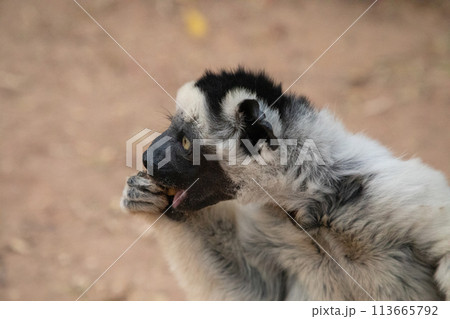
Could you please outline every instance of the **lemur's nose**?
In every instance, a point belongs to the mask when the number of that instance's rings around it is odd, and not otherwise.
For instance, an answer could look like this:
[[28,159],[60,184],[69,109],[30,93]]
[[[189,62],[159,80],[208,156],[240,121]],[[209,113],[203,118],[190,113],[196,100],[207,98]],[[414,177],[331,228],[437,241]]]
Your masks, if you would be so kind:
[[143,159],[142,157],[144,167],[147,169],[147,152],[146,150],[143,154]]

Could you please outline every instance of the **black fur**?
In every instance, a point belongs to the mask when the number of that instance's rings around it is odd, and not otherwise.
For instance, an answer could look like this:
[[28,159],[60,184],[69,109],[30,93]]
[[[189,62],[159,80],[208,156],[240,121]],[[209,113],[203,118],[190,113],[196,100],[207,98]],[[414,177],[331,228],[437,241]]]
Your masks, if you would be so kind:
[[265,101],[270,106],[275,109],[279,109],[286,105],[287,100],[287,96],[280,97],[283,93],[280,84],[276,84],[263,72],[250,72],[241,67],[234,71],[226,71],[224,70],[219,73],[214,73],[210,71],[206,71],[204,75],[194,84],[207,96],[207,102],[211,112],[218,118],[222,112],[220,103],[229,91],[235,88],[243,88],[255,93],[257,97]]
[[[153,178],[158,184],[168,188],[173,187],[179,189],[189,189],[190,193],[198,194],[195,196],[189,196],[178,205],[176,209],[171,208],[168,216],[176,220],[183,220],[185,216],[183,212],[199,210],[207,206],[213,205],[221,201],[228,200],[234,198],[236,191],[236,187],[224,172],[219,163],[215,161],[209,161],[203,160],[201,155],[200,165],[194,165],[192,149],[186,150],[182,147],[181,140],[184,135],[190,140],[199,138],[198,134],[192,129],[192,125],[186,124],[182,120],[175,116],[170,127],[153,141],[143,156],[144,160],[144,166],[153,165]],[[165,136],[171,138],[164,144],[150,152],[148,151]],[[166,149],[170,155],[170,161],[160,168],[158,165],[166,156]],[[209,147],[201,147],[201,154],[205,154]],[[193,184],[198,177],[198,183]]]
[[241,113],[245,123],[245,130],[242,135],[240,139],[249,139],[254,146],[261,139],[266,141],[271,149],[273,150],[277,149],[277,145],[271,145],[270,140],[276,139],[271,124],[265,120],[265,116],[260,110],[258,101],[249,99],[243,101],[239,106],[239,113]]
[[249,71],[241,67],[234,70],[227,71],[225,70],[215,73],[211,71],[206,71],[204,75],[194,84],[205,94],[212,117],[220,124],[220,120],[222,112],[222,108],[220,104],[228,92],[236,88],[242,88],[256,94],[257,98],[263,101],[272,109],[277,110],[283,123],[285,124],[292,120],[292,116],[296,114],[308,112],[313,109],[308,99],[304,96],[296,96],[288,94],[283,94],[281,84],[275,82],[262,71],[257,72]]

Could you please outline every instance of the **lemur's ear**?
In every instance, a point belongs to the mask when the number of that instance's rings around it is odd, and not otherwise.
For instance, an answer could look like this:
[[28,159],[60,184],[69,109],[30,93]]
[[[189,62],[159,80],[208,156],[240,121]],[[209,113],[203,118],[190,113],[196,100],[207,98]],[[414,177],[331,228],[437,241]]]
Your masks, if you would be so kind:
[[258,101],[253,99],[247,99],[240,103],[238,107],[238,111],[243,120],[245,124],[245,137],[243,138],[248,138],[254,146],[258,141],[258,140],[263,139],[268,143],[269,147],[273,150],[277,149],[278,145],[271,145],[270,142],[271,139],[276,139],[271,124],[265,120],[265,114],[261,112]]

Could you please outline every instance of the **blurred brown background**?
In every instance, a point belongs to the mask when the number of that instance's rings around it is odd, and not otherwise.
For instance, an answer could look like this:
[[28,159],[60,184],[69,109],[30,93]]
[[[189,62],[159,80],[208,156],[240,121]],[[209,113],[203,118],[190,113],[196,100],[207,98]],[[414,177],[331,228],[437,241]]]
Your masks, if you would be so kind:
[[[126,176],[136,171],[125,166],[125,141],[146,127],[161,132],[169,125],[164,114],[175,109],[173,101],[72,1],[0,0],[0,299],[12,300],[75,299],[128,247],[147,226],[143,221],[122,214],[117,207]],[[448,1],[379,1],[291,90],[306,95],[320,108],[329,107],[354,132],[362,131],[386,145],[398,156],[420,156],[426,162],[450,176],[450,7]],[[240,64],[254,69],[263,68],[287,88],[369,5],[371,1],[179,1],[84,1],[79,1],[142,65],[172,96],[184,82],[198,78],[206,68],[234,67]],[[165,300],[184,299],[154,239],[146,235],[82,298],[92,300]]]

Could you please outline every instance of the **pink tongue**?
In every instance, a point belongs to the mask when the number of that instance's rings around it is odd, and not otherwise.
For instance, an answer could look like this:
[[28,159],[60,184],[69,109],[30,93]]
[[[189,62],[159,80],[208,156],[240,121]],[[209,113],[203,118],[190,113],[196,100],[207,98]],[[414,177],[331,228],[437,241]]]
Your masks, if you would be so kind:
[[186,196],[186,192],[183,190],[179,190],[174,196],[172,207],[175,208],[184,200]]

